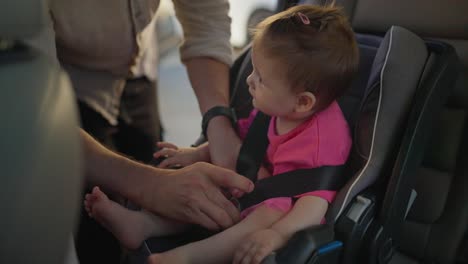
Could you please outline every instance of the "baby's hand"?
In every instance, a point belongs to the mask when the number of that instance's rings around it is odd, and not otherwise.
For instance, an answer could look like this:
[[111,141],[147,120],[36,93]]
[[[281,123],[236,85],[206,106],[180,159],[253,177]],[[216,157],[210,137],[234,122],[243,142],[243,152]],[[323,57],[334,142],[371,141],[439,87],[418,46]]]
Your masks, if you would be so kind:
[[191,148],[179,148],[175,145],[171,143],[165,142],[157,142],[157,147],[162,148],[153,154],[154,158],[166,157],[158,166],[160,168],[167,168],[182,167],[201,161],[209,162],[209,155],[208,151],[201,147],[197,148],[189,147]]
[[265,229],[252,233],[247,239],[236,251],[234,257],[233,264],[248,263],[252,264],[256,264],[260,263],[270,253],[286,244],[287,240],[283,235],[272,229]]

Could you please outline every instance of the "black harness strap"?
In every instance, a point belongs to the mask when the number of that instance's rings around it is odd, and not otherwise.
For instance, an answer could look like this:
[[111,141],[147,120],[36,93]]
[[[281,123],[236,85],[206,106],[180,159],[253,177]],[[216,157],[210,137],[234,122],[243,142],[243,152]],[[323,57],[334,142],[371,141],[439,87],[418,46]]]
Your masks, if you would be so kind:
[[254,191],[238,199],[242,210],[268,199],[278,197],[293,197],[298,195],[316,190],[339,190],[344,184],[343,170],[344,166],[326,166],[310,169],[301,169],[276,175],[260,180],[256,182]]
[[265,156],[266,151],[269,144],[267,135],[270,117],[261,112],[258,112],[253,121],[249,129],[245,139],[242,145],[239,153],[237,162],[236,167],[236,171],[242,175],[248,178],[255,183],[257,180],[257,174],[260,167]]
[[270,117],[261,112],[258,112],[250,127],[246,137],[240,150],[236,166],[237,172],[253,181],[255,185],[254,191],[245,195],[239,199],[240,206],[242,210],[268,199],[276,197],[293,197],[298,195],[316,190],[339,190],[345,182],[345,178],[343,174],[344,165],[338,166],[325,166],[317,168],[297,170],[277,175],[263,179],[257,181],[257,174],[265,155],[269,143],[267,135]]

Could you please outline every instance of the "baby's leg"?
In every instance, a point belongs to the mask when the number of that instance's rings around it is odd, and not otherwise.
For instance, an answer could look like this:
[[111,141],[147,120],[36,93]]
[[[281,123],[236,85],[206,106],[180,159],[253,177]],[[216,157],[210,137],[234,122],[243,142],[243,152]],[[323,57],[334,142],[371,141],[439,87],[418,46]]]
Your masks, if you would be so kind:
[[98,187],[94,187],[91,194],[86,195],[84,203],[89,216],[93,218],[105,227],[122,243],[124,247],[131,249],[135,249],[139,247],[144,240],[153,236],[159,236],[173,234],[184,230],[187,225],[180,223],[173,222],[145,211],[132,211],[109,199]]
[[272,209],[265,206],[260,206],[245,219],[239,223],[232,227],[207,239],[189,244],[166,252],[161,254],[155,254],[150,257],[149,262],[153,264],[168,263],[176,263],[180,264],[185,263],[213,263],[217,264],[222,263],[231,263],[236,249],[248,235],[255,231],[267,228],[280,219],[285,213],[278,210]]

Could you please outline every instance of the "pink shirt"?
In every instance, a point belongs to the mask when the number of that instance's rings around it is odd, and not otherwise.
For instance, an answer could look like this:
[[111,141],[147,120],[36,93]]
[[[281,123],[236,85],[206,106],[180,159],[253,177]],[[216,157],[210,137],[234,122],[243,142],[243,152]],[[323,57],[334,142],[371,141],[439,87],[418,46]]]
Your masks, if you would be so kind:
[[[346,162],[352,145],[349,127],[337,102],[335,100],[329,107],[314,115],[309,119],[297,127],[285,134],[279,136],[276,132],[276,117],[271,118],[268,131],[268,138],[270,143],[267,149],[266,158],[264,165],[273,176],[286,172],[299,169],[314,168],[324,166],[342,165]],[[289,211],[292,207],[292,200],[289,196],[269,199],[261,203],[284,211]],[[243,141],[251,124],[258,111],[255,108],[246,119],[242,119],[238,121],[238,133]],[[331,203],[336,195],[336,191],[324,190],[316,190],[296,196],[300,197],[308,195],[321,197]],[[259,205],[255,205],[241,212],[245,216]]]

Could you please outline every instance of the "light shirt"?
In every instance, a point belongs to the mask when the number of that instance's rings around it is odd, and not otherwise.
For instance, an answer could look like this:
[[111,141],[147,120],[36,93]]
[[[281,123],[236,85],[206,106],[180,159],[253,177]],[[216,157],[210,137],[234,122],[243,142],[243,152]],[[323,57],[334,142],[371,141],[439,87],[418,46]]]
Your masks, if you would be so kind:
[[[26,41],[50,55],[53,60],[57,59],[69,75],[79,100],[83,101],[97,111],[113,125],[117,124],[120,102],[126,79],[142,76],[155,80],[157,76],[158,55],[156,44],[156,12],[159,6],[159,0],[49,0],[49,16],[42,35]],[[173,0],[175,10],[184,32],[184,41],[180,48],[182,61],[197,57],[210,57],[229,65],[232,61],[230,39],[230,19],[228,15],[229,5],[227,0]]]

